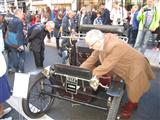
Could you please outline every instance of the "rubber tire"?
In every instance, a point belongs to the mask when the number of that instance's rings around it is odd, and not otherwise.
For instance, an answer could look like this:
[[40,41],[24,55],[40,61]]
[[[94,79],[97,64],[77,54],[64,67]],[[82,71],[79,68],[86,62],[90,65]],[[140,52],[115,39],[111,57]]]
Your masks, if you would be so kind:
[[[51,107],[53,103],[55,98],[53,97],[51,97],[51,99],[48,105],[43,111],[39,111],[36,113],[35,113],[30,110],[29,103],[29,98],[30,94],[32,91],[32,90],[36,84],[42,80],[42,79],[47,78],[41,73],[39,73],[36,77],[34,82],[32,82],[34,83],[30,85],[27,97],[27,99],[22,99],[22,107],[24,112],[28,117],[33,118],[39,118],[43,116]],[[52,90],[52,93],[55,92],[53,88]],[[51,84],[53,84],[52,82]]]

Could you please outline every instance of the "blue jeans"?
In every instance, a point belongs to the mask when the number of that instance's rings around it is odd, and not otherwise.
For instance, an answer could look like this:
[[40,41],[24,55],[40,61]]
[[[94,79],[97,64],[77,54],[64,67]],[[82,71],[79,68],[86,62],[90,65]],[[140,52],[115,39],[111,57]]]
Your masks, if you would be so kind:
[[144,54],[148,44],[148,42],[152,34],[151,31],[147,30],[149,29],[145,29],[141,31],[139,30],[137,35],[136,42],[134,46],[134,48],[138,50],[139,51]]
[[17,49],[15,48],[9,47],[8,50],[8,69],[11,69],[15,71],[16,72],[20,72],[18,71],[23,72],[24,72],[24,67],[25,55],[25,51],[17,51]]
[[18,67],[17,71],[20,72],[24,72],[24,68],[25,58],[25,51],[21,51],[19,52],[18,50]]
[[66,64],[66,59],[67,61],[69,54],[68,56],[68,52],[69,51],[65,50],[63,51],[62,52],[62,63],[65,64]]
[[8,47],[8,69],[12,69],[12,70],[16,71],[18,66],[18,62],[17,49],[16,48]]

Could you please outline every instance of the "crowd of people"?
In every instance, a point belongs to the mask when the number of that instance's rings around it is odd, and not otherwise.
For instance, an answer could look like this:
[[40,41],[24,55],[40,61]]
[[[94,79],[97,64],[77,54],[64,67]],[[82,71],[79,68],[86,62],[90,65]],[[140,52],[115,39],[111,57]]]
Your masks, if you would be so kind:
[[[160,17],[159,7],[151,0],[147,0],[146,5],[142,6],[138,4],[133,5],[129,11],[117,1],[113,2],[113,6],[110,12],[107,8],[106,9],[104,4],[102,4],[96,9],[89,6],[84,6],[78,11],[73,11],[69,8],[63,9],[58,9],[56,6],[54,10],[52,10],[48,7],[39,11],[34,12],[28,11],[25,13],[21,12],[19,17],[19,11],[18,13],[18,17],[16,11],[14,16],[12,15],[14,19],[7,23],[7,27],[9,31],[5,30],[3,31],[7,31],[7,40],[14,36],[12,33],[16,31],[17,27],[17,35],[20,43],[12,43],[13,46],[7,45],[8,49],[8,70],[11,72],[19,71],[20,72],[25,72],[23,67],[25,56],[25,45],[29,42],[33,51],[36,67],[38,67],[37,63],[39,58],[43,61],[44,57],[43,53],[44,51],[44,47],[38,47],[40,46],[44,46],[43,39],[45,37],[39,38],[41,42],[37,42],[29,40],[31,38],[25,38],[27,32],[29,33],[33,28],[40,31],[40,26],[45,26],[47,21],[53,21],[55,25],[53,30],[51,33],[47,33],[48,41],[50,43],[50,38],[54,36],[56,39],[56,46],[59,51],[59,55],[62,56],[62,63],[66,63],[68,57],[66,48],[71,46],[67,39],[64,39],[62,43],[59,43],[60,36],[63,35],[68,36],[75,33],[79,33],[79,27],[81,24],[106,25],[121,25],[125,26],[126,30],[125,34],[129,39],[128,43],[132,45],[136,49],[144,54],[147,47],[149,41],[152,40],[152,44],[158,43],[158,47],[160,43],[155,41],[159,39],[160,35],[159,34],[160,29],[159,25]],[[18,51],[14,48],[19,46]],[[7,42],[6,40],[6,44],[10,44],[8,40]],[[38,56],[37,51],[41,51]],[[40,66],[44,66],[42,62]],[[160,48],[156,48],[157,51]],[[18,44],[18,46],[15,45]],[[13,66],[14,63],[14,68]]]
[[[138,69],[139,73],[143,73],[141,76],[136,72],[137,68],[134,69],[134,66],[132,66],[135,71],[131,70],[131,72],[135,73],[135,76],[131,75],[132,73],[128,74],[128,76],[124,75],[121,75],[121,70],[117,67],[115,70],[118,75],[124,79],[127,86],[129,101],[127,105],[132,106],[131,110],[126,112],[129,108],[128,107],[122,112],[122,116],[126,117],[130,117],[132,112],[137,106],[140,98],[149,88],[149,80],[154,78],[150,69],[147,61],[143,55],[151,38],[155,44],[155,40],[159,40],[160,34],[160,6],[156,5],[152,0],[147,0],[146,5],[142,6],[138,4],[133,5],[131,9],[127,12],[126,8],[116,1],[113,3],[113,7],[111,11],[106,8],[104,4],[101,4],[98,9],[87,6],[83,6],[80,10],[75,12],[68,8],[63,10],[56,8],[52,11],[47,7],[39,12],[37,10],[34,14],[28,10],[26,14],[20,9],[16,9],[13,14],[10,13],[5,16],[0,16],[0,24],[1,36],[0,41],[3,41],[5,44],[5,49],[7,52],[8,59],[7,68],[8,73],[21,72],[25,72],[24,64],[25,62],[25,50],[27,45],[29,44],[34,56],[35,64],[37,69],[42,69],[44,66],[43,62],[44,60],[44,51],[45,49],[44,40],[47,35],[48,39],[48,42],[50,42],[51,37],[55,36],[56,42],[56,46],[59,54],[62,58],[62,63],[65,64],[68,57],[67,48],[72,47],[70,42],[67,38],[63,39],[61,43],[59,41],[61,35],[68,36],[79,32],[79,26],[82,24],[105,25],[115,25],[126,26],[127,36],[129,39],[129,43],[132,47],[128,47],[127,45],[122,45],[124,49],[120,48],[121,53],[118,52],[112,53],[118,57],[124,56],[124,61],[121,60],[122,63],[126,63],[126,61],[130,61],[132,58],[130,53],[125,53],[124,48],[129,48],[125,50],[130,51],[137,57],[137,62],[143,63],[143,67]],[[3,98],[3,94],[0,94],[0,118],[5,113],[1,104],[5,100],[9,98],[10,94],[6,93],[9,95]],[[3,87],[1,85],[7,84],[7,78],[4,71],[0,78],[0,93],[3,91]],[[99,73],[95,70],[92,72],[96,75],[103,75],[101,74],[113,69],[110,64],[106,69],[102,67],[104,71]],[[118,59],[110,59],[108,58],[114,67]],[[136,86],[138,80],[146,84],[144,86]],[[102,44],[98,44],[103,46],[98,47],[99,51],[103,50],[104,46]],[[110,49],[106,51],[110,51],[113,49],[113,45],[112,48],[106,43],[108,49]],[[89,41],[89,45],[93,47],[97,41],[97,40],[92,44]],[[147,65],[149,73],[143,71]],[[89,33],[93,36],[100,31],[94,31],[94,34]],[[133,47],[138,50],[141,54],[140,54],[133,49]],[[138,88],[136,92],[133,87],[133,86]],[[116,42],[111,41],[116,47]],[[118,39],[114,36],[108,35],[113,37],[113,39]],[[81,65],[86,66],[87,62]],[[9,88],[6,88],[5,92],[7,92]],[[1,56],[3,56],[2,51],[0,52]],[[96,55],[99,55],[95,53],[92,57]],[[115,64],[112,62],[116,60]],[[102,64],[107,66],[106,63]],[[129,80],[133,81],[132,84]],[[117,43],[118,45],[123,43]],[[97,70],[101,68],[99,66]],[[124,52],[126,56],[123,55]],[[147,75],[152,74],[149,76]],[[4,84],[3,79],[5,82]],[[6,71],[6,69],[3,70]]]

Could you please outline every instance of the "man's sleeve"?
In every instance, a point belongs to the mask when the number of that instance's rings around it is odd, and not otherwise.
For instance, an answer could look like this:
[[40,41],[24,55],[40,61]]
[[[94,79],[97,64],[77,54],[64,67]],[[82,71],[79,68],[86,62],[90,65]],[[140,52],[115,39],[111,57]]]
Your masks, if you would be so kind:
[[137,18],[138,21],[141,21],[144,16],[144,11],[143,13],[141,9],[143,9],[142,7],[138,13]]
[[90,69],[94,66],[97,61],[98,61],[99,57],[98,58],[99,54],[98,51],[93,51],[91,55],[87,58],[87,60],[83,62],[80,66],[81,68],[85,68]]
[[115,46],[112,50],[110,54],[105,58],[101,65],[100,65],[93,70],[93,75],[97,76],[101,76],[111,71],[119,61],[125,53],[125,52],[122,47],[119,47]]
[[24,40],[23,25],[22,21],[21,23],[20,21],[17,25],[17,39],[20,40]]

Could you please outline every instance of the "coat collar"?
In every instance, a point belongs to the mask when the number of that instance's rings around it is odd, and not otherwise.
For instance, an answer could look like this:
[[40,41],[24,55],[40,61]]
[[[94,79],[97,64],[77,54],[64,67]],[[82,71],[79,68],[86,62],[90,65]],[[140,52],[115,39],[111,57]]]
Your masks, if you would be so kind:
[[104,51],[108,52],[112,51],[110,50],[116,45],[114,44],[115,42],[114,38],[113,38],[111,33],[106,33],[105,36],[104,44],[103,49]]

